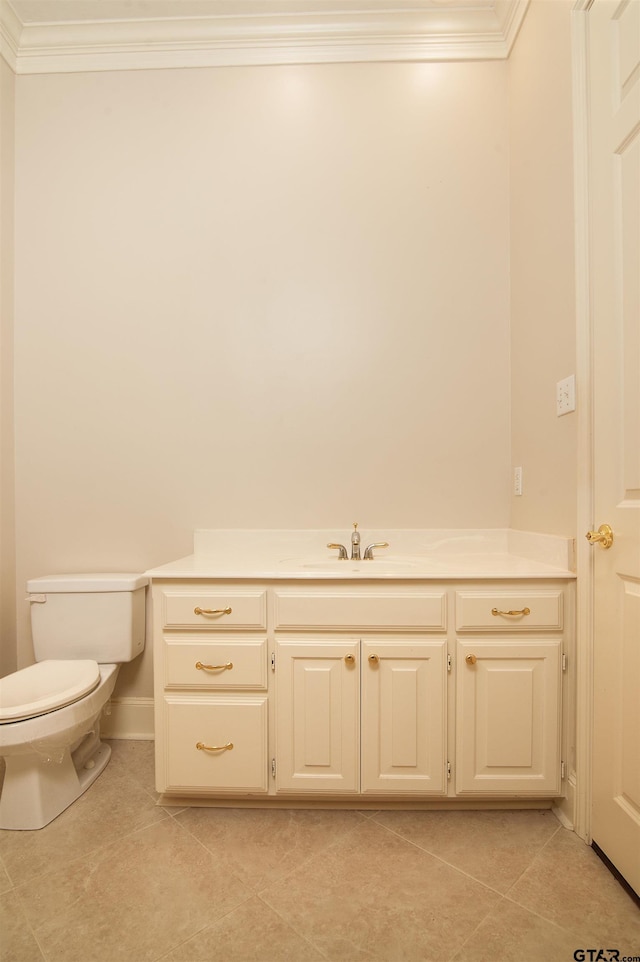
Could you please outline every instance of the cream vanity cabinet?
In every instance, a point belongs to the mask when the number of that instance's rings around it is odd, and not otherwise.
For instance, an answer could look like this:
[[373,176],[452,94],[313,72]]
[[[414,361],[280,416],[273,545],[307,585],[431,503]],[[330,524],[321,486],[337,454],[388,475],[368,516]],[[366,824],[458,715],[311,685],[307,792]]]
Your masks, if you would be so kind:
[[512,587],[468,587],[456,592],[456,791],[460,795],[519,795],[553,797],[561,793],[561,679],[566,654],[563,650],[566,590],[561,587],[528,585]]
[[265,583],[175,579],[153,581],[156,754],[156,788],[168,796],[225,798],[338,799],[431,799],[551,798],[561,794],[562,696],[566,648],[572,632],[572,584],[566,581],[360,581],[273,579]]
[[447,674],[446,592],[407,585],[403,587],[341,586],[275,588],[275,663],[276,789],[278,793],[376,794],[446,794],[446,696]]
[[156,755],[156,785],[160,792],[184,794],[232,794],[263,793],[268,791],[267,593],[265,588],[206,586],[176,582],[153,586]]

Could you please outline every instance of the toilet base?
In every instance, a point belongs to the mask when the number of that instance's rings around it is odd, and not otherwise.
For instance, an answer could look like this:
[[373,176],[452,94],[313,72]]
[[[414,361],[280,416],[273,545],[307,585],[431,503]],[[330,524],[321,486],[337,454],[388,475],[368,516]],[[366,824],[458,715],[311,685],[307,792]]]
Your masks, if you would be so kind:
[[62,761],[49,760],[36,753],[12,755],[7,757],[4,783],[0,800],[0,828],[12,830],[31,830],[40,829],[51,822],[87,790],[107,765],[111,755],[111,747],[101,741],[97,732],[92,732],[82,740],[73,753],[69,748],[65,749]]

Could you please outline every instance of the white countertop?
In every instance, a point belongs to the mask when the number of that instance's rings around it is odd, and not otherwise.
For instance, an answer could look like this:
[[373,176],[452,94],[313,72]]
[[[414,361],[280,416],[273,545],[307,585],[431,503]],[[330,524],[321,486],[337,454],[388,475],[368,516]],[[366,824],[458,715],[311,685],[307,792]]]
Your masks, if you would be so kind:
[[374,561],[337,561],[337,553],[325,547],[330,542],[343,543],[350,554],[350,531],[329,529],[303,530],[216,529],[195,531],[193,554],[145,572],[152,579],[314,580],[329,581],[389,580],[573,579],[573,542],[569,539],[507,529],[413,529],[390,529],[386,531],[361,531],[361,550],[373,542],[389,541],[389,548],[374,550]]

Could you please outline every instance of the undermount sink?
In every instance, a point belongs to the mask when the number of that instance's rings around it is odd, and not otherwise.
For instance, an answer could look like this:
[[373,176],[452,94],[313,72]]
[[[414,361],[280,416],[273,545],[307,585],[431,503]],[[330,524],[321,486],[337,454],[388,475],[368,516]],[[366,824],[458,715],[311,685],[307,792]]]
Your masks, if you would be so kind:
[[281,565],[296,566],[308,571],[331,572],[337,575],[355,573],[363,573],[380,574],[390,572],[396,572],[403,569],[412,569],[420,565],[419,560],[406,558],[362,560],[358,561],[342,560],[331,558],[320,561],[308,562],[291,559],[282,561]]

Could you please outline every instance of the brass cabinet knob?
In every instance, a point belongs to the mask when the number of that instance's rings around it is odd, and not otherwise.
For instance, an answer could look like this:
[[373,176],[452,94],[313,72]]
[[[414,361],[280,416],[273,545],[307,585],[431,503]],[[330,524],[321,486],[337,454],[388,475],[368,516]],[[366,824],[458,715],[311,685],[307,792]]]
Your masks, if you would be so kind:
[[597,532],[593,531],[587,532],[586,537],[589,543],[592,545],[599,543],[604,549],[610,548],[613,543],[614,537],[612,528],[607,524],[601,524]]
[[379,661],[379,656],[376,654],[370,654],[368,657],[369,662],[373,665],[378,665]]
[[355,657],[353,654],[349,653],[350,654],[345,655],[344,660],[347,665],[351,665],[355,664]]
[[466,655],[465,660],[468,665],[475,665],[477,660],[475,654],[470,653]]

